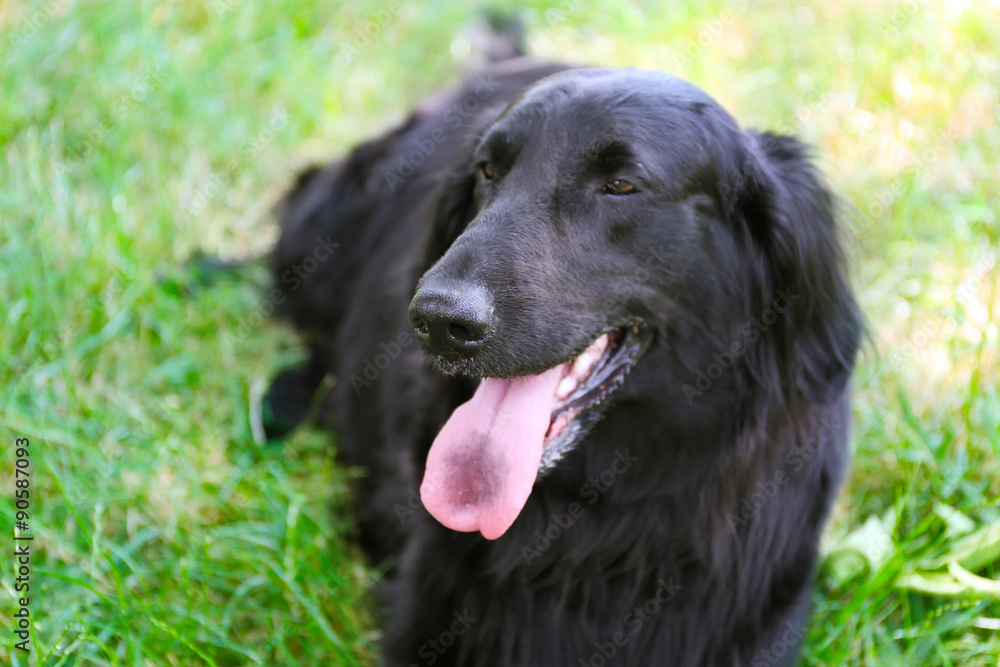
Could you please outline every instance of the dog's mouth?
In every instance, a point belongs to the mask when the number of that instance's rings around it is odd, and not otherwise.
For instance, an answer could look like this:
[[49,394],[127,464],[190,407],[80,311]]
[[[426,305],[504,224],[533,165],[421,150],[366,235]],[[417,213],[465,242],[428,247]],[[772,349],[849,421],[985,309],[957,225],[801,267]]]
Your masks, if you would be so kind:
[[622,384],[627,374],[645,349],[648,338],[637,324],[607,332],[599,337],[579,355],[557,367],[561,369],[563,374],[555,393],[556,402],[552,411],[550,425],[545,435],[543,444],[545,449],[540,466],[542,472],[555,464],[572,446],[577,418],[600,403]]
[[597,407],[618,388],[648,346],[652,335],[640,325],[629,325],[604,333],[578,354],[538,374],[505,379],[483,378],[473,397],[455,410],[436,438],[428,455],[420,496],[426,509],[445,526],[463,532],[479,531],[489,540],[501,536],[513,523],[526,502],[539,472],[551,467],[568,452],[597,417]]

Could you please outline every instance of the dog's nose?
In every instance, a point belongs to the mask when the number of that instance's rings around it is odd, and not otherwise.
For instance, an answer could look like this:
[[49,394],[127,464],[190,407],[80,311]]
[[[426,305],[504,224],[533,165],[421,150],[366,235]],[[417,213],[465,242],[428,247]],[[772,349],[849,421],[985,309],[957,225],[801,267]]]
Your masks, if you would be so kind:
[[488,340],[493,330],[493,303],[486,290],[478,286],[472,285],[458,288],[445,288],[426,286],[420,289],[411,301],[408,312],[409,321],[416,331],[419,342],[426,351],[443,356],[452,356],[456,353],[467,355],[474,353]]

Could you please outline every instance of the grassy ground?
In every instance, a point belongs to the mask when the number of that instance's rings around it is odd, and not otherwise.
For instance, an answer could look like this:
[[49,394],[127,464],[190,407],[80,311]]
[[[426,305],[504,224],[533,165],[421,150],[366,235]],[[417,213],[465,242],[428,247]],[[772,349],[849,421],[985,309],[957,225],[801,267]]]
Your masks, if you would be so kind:
[[[6,470],[15,468],[15,437],[30,437],[33,652],[27,661],[6,630],[0,637],[0,662],[21,665],[371,665],[377,636],[370,593],[374,580],[349,542],[345,484],[352,472],[332,465],[321,432],[300,432],[282,449],[260,445],[249,424],[270,373],[299,354],[288,330],[260,321],[262,268],[216,280],[184,262],[195,252],[238,258],[265,250],[275,234],[266,209],[297,167],[335,153],[402,116],[408,105],[456,76],[466,43],[452,39],[471,16],[461,2],[436,3],[432,13],[411,4],[352,2],[343,7],[236,0],[172,3],[54,0],[0,5],[0,430]],[[706,88],[748,125],[793,131],[814,143],[831,183],[856,206],[855,277],[875,339],[857,374],[854,469],[827,539],[806,656],[808,665],[1000,665],[1000,445],[998,241],[1000,5],[995,2],[824,2],[792,7],[769,3],[564,3],[529,7],[532,49],[542,56],[671,70]],[[15,477],[4,472],[0,500],[0,615],[9,627],[16,606],[12,563]]]

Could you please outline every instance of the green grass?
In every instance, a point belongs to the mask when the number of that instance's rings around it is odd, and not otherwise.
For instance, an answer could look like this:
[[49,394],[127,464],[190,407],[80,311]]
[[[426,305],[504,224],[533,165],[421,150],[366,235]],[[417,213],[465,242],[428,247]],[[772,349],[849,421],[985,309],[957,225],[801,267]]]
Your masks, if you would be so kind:
[[[266,279],[261,266],[213,282],[185,262],[195,252],[240,258],[264,251],[276,234],[266,210],[300,165],[333,155],[400,118],[411,103],[460,75],[451,42],[472,15],[460,2],[436,3],[433,13],[409,3],[378,18],[382,4],[367,0],[338,9],[322,4],[221,0],[187,3],[68,2],[0,4],[0,436],[7,471],[14,470],[14,437],[31,437],[33,665],[372,665],[378,633],[371,593],[376,581],[349,540],[346,482],[357,472],[334,466],[322,432],[304,430],[279,449],[258,444],[249,423],[267,377],[299,354],[290,331],[255,318]],[[825,544],[805,662],[810,665],[1000,665],[1000,548],[1000,396],[997,184],[1000,180],[998,3],[823,2],[795,8],[774,3],[566,3],[529,5],[533,52],[583,62],[670,69],[705,88],[748,125],[794,132],[814,143],[830,182],[855,206],[854,275],[876,342],[862,360],[856,379],[853,468]],[[13,475],[4,472],[0,502],[0,613],[7,628],[13,615]],[[17,665],[28,664],[4,630],[0,648]],[[232,342],[242,325],[253,334]]]

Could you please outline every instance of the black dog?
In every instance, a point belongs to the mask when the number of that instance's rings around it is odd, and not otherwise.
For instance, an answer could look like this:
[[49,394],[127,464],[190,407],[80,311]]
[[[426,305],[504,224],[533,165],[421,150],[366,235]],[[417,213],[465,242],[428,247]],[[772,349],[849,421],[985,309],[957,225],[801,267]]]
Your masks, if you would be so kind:
[[846,466],[849,381],[863,325],[844,274],[833,201],[795,139],[743,131],[716,103],[694,86],[660,72],[572,70],[518,58],[499,63],[423,105],[402,127],[357,148],[341,162],[305,173],[282,206],[283,232],[274,255],[275,278],[287,295],[284,312],[306,336],[312,356],[306,365],[279,375],[268,399],[287,427],[305,418],[312,393],[328,373],[338,381],[322,402],[322,419],[337,431],[341,458],[370,472],[358,482],[361,541],[373,560],[389,570],[383,655],[387,665],[681,665],[765,665],[793,663],[802,637],[820,533]]

